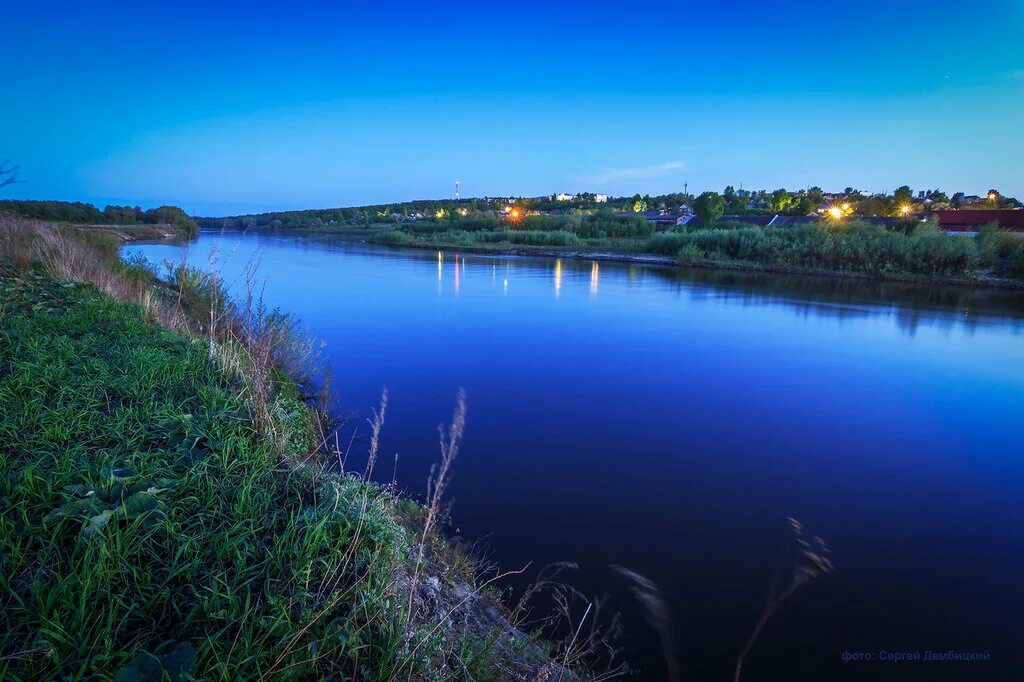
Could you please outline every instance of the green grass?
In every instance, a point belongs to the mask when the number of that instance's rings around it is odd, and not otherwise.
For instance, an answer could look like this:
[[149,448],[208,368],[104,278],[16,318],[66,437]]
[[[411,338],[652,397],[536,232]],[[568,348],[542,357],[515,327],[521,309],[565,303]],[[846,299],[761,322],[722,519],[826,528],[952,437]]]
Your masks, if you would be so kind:
[[972,278],[984,262],[975,241],[925,229],[907,234],[872,225],[853,223],[842,225],[824,223],[780,228],[699,229],[692,231],[658,234],[649,241],[647,247],[653,253],[678,256],[682,262],[700,264],[732,264],[741,263],[813,270],[868,273],[882,275],[915,275]]
[[[0,279],[0,297],[5,303],[0,329],[0,679],[113,678],[121,671],[130,678],[183,666],[202,679],[387,678],[398,661],[404,597],[394,597],[388,585],[406,551],[407,539],[392,497],[354,479],[322,476],[284,466],[287,456],[256,435],[238,390],[208,358],[203,341],[188,341],[151,324],[138,306],[117,302],[85,285],[57,282],[34,270],[22,284]],[[294,424],[294,447],[308,446],[308,410],[292,393],[281,391],[272,406],[279,421]]]

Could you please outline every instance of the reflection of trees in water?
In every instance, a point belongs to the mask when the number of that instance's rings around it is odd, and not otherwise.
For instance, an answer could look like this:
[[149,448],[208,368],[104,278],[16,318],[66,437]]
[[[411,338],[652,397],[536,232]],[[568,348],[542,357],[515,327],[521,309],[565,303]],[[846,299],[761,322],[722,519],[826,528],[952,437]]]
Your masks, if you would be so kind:
[[689,290],[691,298],[729,300],[745,305],[786,305],[803,317],[816,316],[847,319],[893,316],[899,328],[913,335],[920,324],[949,329],[958,327],[972,330],[985,323],[987,318],[1014,319],[1024,326],[1024,291],[920,283],[733,271],[692,269],[646,268],[647,273],[676,283],[678,290]]
[[[962,328],[972,330],[989,322],[1005,323],[1008,317],[1024,327],[1024,292],[1018,290],[821,276],[689,268],[606,261],[600,264],[602,279],[623,280],[626,286],[641,286],[651,282],[662,288],[669,283],[680,294],[686,293],[691,300],[719,300],[746,306],[779,305],[789,307],[800,317],[830,317],[841,321],[886,316],[893,318],[899,329],[913,335],[921,325],[942,329]],[[574,280],[593,281],[594,261],[588,259],[520,256],[502,256],[468,253],[464,255],[471,264],[487,264],[509,274],[545,272],[559,282]],[[437,251],[381,248],[382,253],[436,263]],[[454,254],[457,250],[445,250],[445,254]],[[358,244],[359,250],[366,250],[366,245]]]

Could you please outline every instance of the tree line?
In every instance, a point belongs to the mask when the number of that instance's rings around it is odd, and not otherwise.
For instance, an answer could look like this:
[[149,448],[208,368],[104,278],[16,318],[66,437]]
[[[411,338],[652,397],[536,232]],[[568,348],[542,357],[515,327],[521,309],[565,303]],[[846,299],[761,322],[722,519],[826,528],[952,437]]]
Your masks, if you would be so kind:
[[106,205],[102,211],[92,204],[80,202],[19,200],[2,200],[0,204],[0,212],[7,212],[33,219],[81,224],[120,225],[158,224],[170,224],[184,227],[193,233],[197,228],[195,221],[181,208],[173,206],[162,206],[145,210],[140,207]]

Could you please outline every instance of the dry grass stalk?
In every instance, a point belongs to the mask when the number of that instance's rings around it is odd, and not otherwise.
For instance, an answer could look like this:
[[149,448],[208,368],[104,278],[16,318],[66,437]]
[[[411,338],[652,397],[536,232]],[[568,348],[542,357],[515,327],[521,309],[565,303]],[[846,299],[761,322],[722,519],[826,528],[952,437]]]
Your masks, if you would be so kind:
[[771,616],[800,588],[812,580],[832,572],[833,564],[828,556],[830,552],[822,538],[815,536],[811,542],[804,539],[802,523],[792,518],[787,518],[792,535],[786,556],[790,559],[788,580],[781,581],[782,571],[777,574],[764,609],[750,637],[738,657],[735,670],[734,682],[739,682],[741,678],[743,663]]
[[438,426],[439,440],[441,456],[440,464],[433,467],[429,478],[423,528],[419,545],[417,558],[410,586],[406,619],[406,628],[413,617],[414,605],[414,597],[424,556],[425,546],[441,512],[441,505],[448,483],[454,461],[457,455],[465,426],[466,414],[466,402],[465,391],[461,388],[457,390],[456,403],[451,423],[446,434],[443,425]]
[[658,634],[670,682],[678,682],[681,678],[680,666],[675,646],[670,607],[661,590],[653,581],[627,568],[613,564],[611,568],[631,582],[630,590],[643,608],[648,622]]
[[[562,666],[554,672],[555,679],[561,680],[572,670],[586,671],[586,679],[593,681],[612,679],[629,673],[627,665],[620,661],[622,650],[616,643],[623,633],[621,617],[617,612],[605,617],[606,598],[591,599],[563,579],[564,574],[578,569],[578,565],[572,562],[558,562],[544,567],[519,599],[510,616],[511,625],[522,630],[541,630],[547,632],[568,632],[566,638],[560,643],[557,658]],[[542,594],[549,594],[555,608],[539,618],[531,618],[531,603]]]

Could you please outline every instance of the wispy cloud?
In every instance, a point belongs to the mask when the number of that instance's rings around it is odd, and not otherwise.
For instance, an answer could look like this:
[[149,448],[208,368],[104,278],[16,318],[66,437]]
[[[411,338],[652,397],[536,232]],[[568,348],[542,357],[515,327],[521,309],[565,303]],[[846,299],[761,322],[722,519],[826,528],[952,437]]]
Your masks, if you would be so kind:
[[591,184],[600,185],[623,179],[655,178],[686,167],[683,161],[669,161],[659,164],[650,166],[612,169],[593,175],[584,177],[583,180]]

